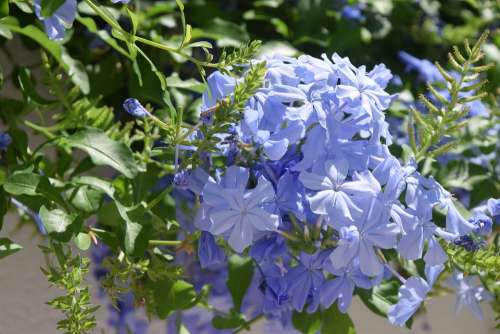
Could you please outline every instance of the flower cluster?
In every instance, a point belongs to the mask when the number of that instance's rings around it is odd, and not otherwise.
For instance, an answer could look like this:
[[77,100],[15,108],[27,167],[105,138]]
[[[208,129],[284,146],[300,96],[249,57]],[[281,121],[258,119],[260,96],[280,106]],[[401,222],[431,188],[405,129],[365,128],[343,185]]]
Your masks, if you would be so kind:
[[[180,186],[194,195],[194,205],[200,205],[193,223],[202,233],[198,254],[204,267],[223,262],[225,257],[215,239],[221,236],[235,252],[242,253],[250,246],[249,254],[259,269],[263,302],[262,310],[268,317],[277,317],[288,323],[293,310],[314,312],[320,307],[327,308],[337,300],[341,312],[347,312],[355,288],[370,289],[395,273],[385,255],[386,250],[394,249],[405,260],[424,260],[428,277],[398,278],[403,282],[399,302],[389,311],[389,321],[401,326],[414,314],[437,279],[447,258],[440,242],[451,242],[472,233],[490,233],[492,228],[465,218],[459,213],[452,196],[434,179],[420,174],[413,159],[403,165],[390,151],[391,137],[384,114],[393,97],[384,90],[392,76],[389,70],[381,64],[368,71],[364,66],[356,67],[347,59],[334,54],[331,59],[302,56],[297,59],[278,56],[265,58],[267,69],[262,86],[249,100],[243,110],[240,121],[231,127],[231,133],[220,133],[219,151],[208,154],[213,158],[225,158],[227,168],[221,169],[214,165],[181,172],[175,177],[183,179]],[[241,80],[215,71],[208,79],[208,88],[203,97],[202,114],[216,112],[222,99],[230,98]],[[438,211],[445,215],[445,224],[441,226],[434,221]],[[210,126],[211,117],[203,119]]]

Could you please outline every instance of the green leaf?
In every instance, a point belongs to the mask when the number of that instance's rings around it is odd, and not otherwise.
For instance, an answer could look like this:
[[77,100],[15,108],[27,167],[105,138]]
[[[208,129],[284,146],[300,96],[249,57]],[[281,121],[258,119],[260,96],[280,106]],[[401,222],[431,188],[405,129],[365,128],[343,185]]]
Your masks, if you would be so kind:
[[60,195],[59,191],[51,185],[47,177],[29,172],[19,172],[9,176],[2,187],[9,193],[15,195],[20,195],[35,196],[40,195],[55,202],[66,208],[66,204]]
[[127,7],[127,9],[126,9],[131,21],[132,25],[132,34],[135,36],[137,32],[139,24],[138,18],[137,18],[136,14]]
[[4,17],[9,15],[9,1],[7,0],[0,0],[0,18]]
[[71,198],[71,202],[74,207],[82,211],[89,213],[96,212],[99,208],[103,199],[104,195],[103,191],[87,186],[81,186],[75,190]]
[[379,315],[383,317],[386,317],[389,310],[392,305],[397,301],[398,297],[399,283],[395,281],[388,281],[384,282],[370,290],[362,289],[357,289],[356,292],[359,296],[362,301],[370,310]]
[[321,326],[321,316],[320,312],[316,312],[311,314],[305,312],[299,313],[301,312],[294,312],[292,318],[292,322],[294,327],[302,333],[307,334],[315,334],[320,330]]
[[222,329],[226,329],[237,328],[242,326],[246,324],[246,320],[245,319],[241,314],[237,313],[226,316],[215,316],[212,320],[212,324],[214,328],[222,330]]
[[195,79],[191,78],[186,80],[182,80],[177,73],[173,73],[172,75],[166,78],[166,80],[168,87],[173,88],[177,88],[189,90],[198,93],[203,93],[205,89],[205,84]]
[[40,209],[39,214],[43,224],[50,235],[62,241],[68,241],[72,233],[72,225],[75,221],[75,216],[71,215],[60,209],[48,210],[43,204]]
[[228,271],[229,269],[227,284],[233,300],[233,308],[238,312],[241,308],[242,301],[249,286],[251,282],[253,274],[253,265],[251,259],[242,257],[238,255],[234,255],[230,257]]
[[74,238],[74,242],[75,244],[80,250],[85,251],[89,249],[91,244],[91,240],[90,236],[86,233],[78,233],[78,235]]
[[182,280],[173,281],[169,279],[158,281],[153,283],[153,291],[157,313],[160,319],[164,319],[173,311],[187,309],[193,306],[197,301],[197,296],[192,284]]
[[63,47],[62,49],[61,56],[62,60],[67,66],[67,71],[68,75],[73,83],[78,86],[83,94],[89,94],[90,88],[88,76],[83,65],[80,61],[73,59],[67,52]]
[[110,197],[114,199],[114,191],[113,185],[109,182],[100,178],[92,176],[79,176],[72,179],[72,183],[79,185],[86,185],[103,192]]
[[119,202],[114,201],[120,215],[125,222],[123,234],[123,245],[126,252],[132,255],[142,255],[148,246],[149,228],[148,222],[144,218],[146,212],[142,206],[138,206],[135,208],[130,208],[126,207]]
[[5,37],[3,38],[9,39],[9,40],[13,38],[12,32],[10,31],[8,27],[2,24],[2,19],[0,19],[0,36]]
[[92,128],[88,128],[77,133],[66,139],[67,143],[72,147],[78,148],[88,153],[95,165],[106,165],[111,167],[120,172],[128,178],[132,178],[136,176],[138,172],[138,167],[133,157],[131,150],[124,143],[111,140],[105,133],[98,129]]
[[0,259],[1,259],[8,256],[13,254],[21,250],[23,247],[19,245],[14,243],[10,240],[7,238],[0,238]]
[[321,331],[322,334],[356,334],[353,322],[352,321],[347,313],[342,313],[339,311],[336,302],[331,307],[323,312],[323,323]]

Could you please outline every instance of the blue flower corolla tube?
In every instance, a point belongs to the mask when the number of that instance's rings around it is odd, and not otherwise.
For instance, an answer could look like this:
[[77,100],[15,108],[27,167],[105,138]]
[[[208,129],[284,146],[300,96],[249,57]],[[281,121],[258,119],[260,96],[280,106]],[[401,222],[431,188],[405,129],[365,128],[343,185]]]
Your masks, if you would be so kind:
[[214,235],[228,234],[228,243],[236,252],[241,252],[253,242],[256,232],[268,232],[275,231],[279,224],[279,216],[265,209],[263,205],[274,200],[275,192],[270,182],[261,176],[255,188],[246,190],[249,177],[249,173],[247,169],[240,167],[232,166],[227,169],[221,183],[209,182],[204,186],[202,193],[203,199],[203,212],[197,224]]
[[413,276],[407,279],[401,287],[400,287],[398,295],[398,302],[389,308],[388,317],[389,321],[393,324],[402,327],[413,315],[417,311],[431,289],[437,278],[444,268],[444,266],[441,265],[437,266],[426,266],[426,274],[427,280],[417,276]]
[[77,1],[75,0],[66,0],[50,17],[46,18],[42,16],[41,0],[35,0],[34,5],[35,9],[35,13],[39,20],[43,22],[45,30],[48,36],[52,40],[62,40],[65,35],[65,29],[71,27],[74,21],[76,15]]
[[16,207],[24,213],[31,217],[35,223],[37,227],[39,232],[43,235],[47,235],[47,232],[45,227],[42,221],[40,215],[35,212],[19,201],[12,197],[11,201]]
[[494,296],[481,285],[478,284],[477,276],[471,276],[465,277],[463,272],[455,271],[452,276],[448,279],[447,283],[456,291],[456,296],[455,311],[457,314],[464,308],[468,308],[474,315],[477,319],[482,320],[483,316],[479,303],[482,301],[490,301],[494,300]]
[[0,151],[6,151],[8,147],[12,142],[12,139],[10,135],[6,132],[0,132]]

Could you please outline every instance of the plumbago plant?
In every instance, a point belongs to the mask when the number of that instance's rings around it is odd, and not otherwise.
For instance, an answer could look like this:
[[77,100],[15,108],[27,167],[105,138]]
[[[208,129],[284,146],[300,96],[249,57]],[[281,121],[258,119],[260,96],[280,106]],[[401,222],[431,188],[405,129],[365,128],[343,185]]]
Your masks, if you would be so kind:
[[[489,35],[485,33],[474,43],[454,48],[449,55],[449,66],[431,63],[436,74],[419,103],[407,109],[405,141],[391,135],[385,113],[398,97],[385,92],[393,74],[382,63],[370,70],[336,54],[313,57],[257,56],[260,42],[251,42],[233,50],[213,51],[211,42],[194,37],[197,33],[186,21],[183,1],[153,3],[83,0],[2,1],[0,34],[7,39],[23,38],[42,47],[37,72],[20,66],[4,80],[16,83],[23,100],[2,97],[0,115],[6,130],[0,133],[0,211],[2,218],[10,208],[37,225],[48,264],[42,270],[49,282],[65,292],[47,303],[65,315],[56,327],[65,333],[90,333],[96,326],[94,303],[85,279],[90,267],[99,283],[99,295],[110,307],[108,325],[120,333],[146,333],[149,319],[165,319],[168,333],[236,333],[251,329],[254,323],[263,322],[276,332],[356,333],[348,311],[355,295],[372,311],[395,325],[411,327],[414,316],[423,311],[425,300],[454,290],[457,310],[467,307],[481,319],[480,301],[489,302],[497,313],[500,309],[499,298],[500,248],[497,227],[500,217],[500,199],[491,198],[472,209],[461,204],[435,179],[436,164],[455,150],[469,131],[478,103],[486,99],[484,75],[492,65],[484,62],[482,48]],[[169,40],[151,26],[156,15],[167,12],[181,22]],[[70,53],[85,55],[90,51],[73,41],[83,31],[95,48],[94,60],[73,58]],[[0,259],[23,249],[6,238],[0,238]],[[498,131],[498,110],[494,103],[483,101],[491,107],[487,131]],[[493,171],[491,188],[499,195],[499,183]],[[420,61],[406,54],[401,57],[410,65]]]

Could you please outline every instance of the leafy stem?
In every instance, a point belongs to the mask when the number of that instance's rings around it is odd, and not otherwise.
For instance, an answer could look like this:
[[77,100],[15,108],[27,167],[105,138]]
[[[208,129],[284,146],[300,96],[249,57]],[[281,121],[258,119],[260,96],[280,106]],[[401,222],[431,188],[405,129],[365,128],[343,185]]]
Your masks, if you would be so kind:
[[489,64],[481,66],[475,66],[484,56],[481,49],[488,36],[488,32],[484,32],[472,48],[466,40],[464,44],[466,57],[461,52],[458,47],[454,47],[452,52],[448,53],[449,63],[455,72],[447,72],[439,63],[435,64],[442,77],[446,87],[446,91],[450,94],[447,99],[432,83],[428,83],[427,87],[432,99],[422,94],[418,97],[427,110],[428,114],[423,114],[415,109],[411,109],[408,128],[409,142],[418,162],[429,156],[434,158],[449,151],[459,144],[459,139],[454,139],[444,144],[439,145],[444,137],[453,137],[454,133],[467,125],[467,121],[460,121],[470,111],[466,103],[482,99],[487,94],[479,91],[488,80],[480,80],[479,75],[491,68],[494,64]]

